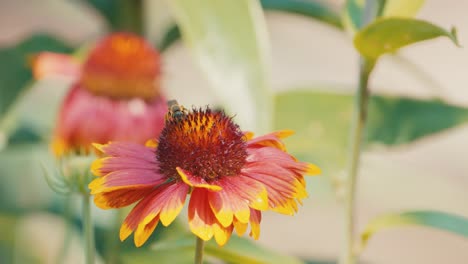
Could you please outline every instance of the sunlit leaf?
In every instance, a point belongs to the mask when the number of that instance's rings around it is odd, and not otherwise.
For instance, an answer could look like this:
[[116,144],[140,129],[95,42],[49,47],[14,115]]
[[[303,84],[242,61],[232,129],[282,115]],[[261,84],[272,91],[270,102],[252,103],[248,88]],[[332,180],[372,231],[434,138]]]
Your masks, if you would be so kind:
[[414,17],[423,5],[425,1],[425,0],[385,0],[385,5],[382,12],[382,16],[387,17],[387,16],[410,17]]
[[27,84],[32,80],[32,75],[30,67],[30,64],[35,54],[42,51],[64,52],[64,53],[72,51],[71,47],[59,40],[53,37],[45,35],[35,35],[23,41],[16,46],[0,49],[0,119],[6,112],[10,106],[14,103],[16,98],[27,88]]
[[[313,0],[261,0],[260,2],[264,10],[269,11],[275,11],[286,12],[312,18],[338,28],[342,28],[341,18],[333,9],[321,2]],[[164,51],[174,43],[180,39],[180,29],[175,25],[170,25],[163,35],[161,42],[157,45],[160,51]]]
[[271,123],[271,110],[272,106],[267,73],[269,45],[263,13],[258,2],[251,0],[239,0],[235,1],[223,0],[212,0],[192,1],[177,0],[168,2],[181,30],[183,38],[212,85],[214,92],[223,102],[229,111],[235,110],[237,114],[236,118],[241,125],[247,129],[257,131],[266,131]]
[[[259,264],[276,264],[274,263],[283,264],[281,263],[299,264],[304,262],[294,257],[280,254],[272,250],[267,249],[259,245],[255,242],[249,239],[240,237],[234,235],[230,239],[228,243],[222,247],[218,246],[213,240],[211,240],[205,244],[205,255],[221,260],[227,263]],[[186,251],[194,253],[195,245],[195,238],[190,235],[178,239],[159,242],[154,245],[153,249],[158,252],[173,251],[171,250],[183,252]]]
[[[353,99],[352,95],[300,90],[281,93],[276,96],[275,129],[292,129],[296,132],[295,136],[286,139],[288,144],[288,149],[296,154],[299,159],[312,161],[325,167],[343,168],[345,163],[348,135],[353,105]],[[447,104],[437,100],[420,100],[416,99],[382,96],[372,96],[369,105],[369,118],[367,128],[367,145],[380,144],[394,145],[411,143],[416,140],[435,134],[464,123],[468,122],[468,109]]]
[[436,211],[408,211],[406,212],[385,214],[372,219],[367,225],[361,235],[361,249],[365,247],[369,239],[378,232],[391,228],[410,226],[416,226],[427,227],[452,233],[468,238],[468,218],[452,214]]
[[392,53],[405,46],[418,42],[444,36],[450,38],[458,46],[458,41],[454,27],[450,32],[442,28],[425,21],[405,18],[384,18],[375,21],[367,26],[357,33],[354,40],[354,44],[358,51],[365,57],[372,59],[376,59],[380,56],[386,53]]

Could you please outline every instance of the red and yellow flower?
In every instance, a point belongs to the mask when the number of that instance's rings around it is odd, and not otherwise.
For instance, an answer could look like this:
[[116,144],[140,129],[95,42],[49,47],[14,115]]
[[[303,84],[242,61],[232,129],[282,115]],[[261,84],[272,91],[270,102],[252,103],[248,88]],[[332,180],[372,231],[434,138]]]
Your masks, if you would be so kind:
[[288,153],[281,139],[292,134],[291,131],[281,131],[254,138],[252,133],[243,133],[233,120],[222,112],[206,108],[175,115],[168,114],[165,127],[158,139],[150,141],[145,145],[130,143],[116,142],[103,145],[95,144],[102,156],[93,163],[91,170],[98,177],[88,184],[97,206],[104,209],[124,207],[138,202],[123,222],[120,232],[120,239],[124,240],[133,233],[136,247],[144,244],[159,223],[165,226],[170,225],[181,211],[189,193],[188,216],[190,230],[197,236],[206,241],[214,238],[219,245],[224,245],[229,239],[234,229],[240,235],[244,234],[250,223],[250,236],[257,239],[260,234],[261,211],[271,210],[292,216],[298,209],[298,203],[307,196],[304,175],[315,175],[320,173],[319,168],[312,164],[298,161]]
[[164,125],[164,116],[166,112],[166,101],[160,93],[160,80],[161,70],[159,54],[143,39],[131,33],[114,33],[98,42],[92,49],[82,65],[72,57],[62,54],[42,53],[37,56],[34,65],[34,74],[38,79],[55,74],[72,78],[73,83],[64,100],[59,113],[52,146],[56,155],[61,156],[71,152],[88,153],[93,142],[103,143],[113,140],[142,143],[160,133]]

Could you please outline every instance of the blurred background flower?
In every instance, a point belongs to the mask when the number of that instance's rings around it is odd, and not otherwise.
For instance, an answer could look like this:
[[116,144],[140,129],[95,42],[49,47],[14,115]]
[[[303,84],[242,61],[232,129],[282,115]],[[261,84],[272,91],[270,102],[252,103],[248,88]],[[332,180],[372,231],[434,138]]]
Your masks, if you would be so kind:
[[106,143],[110,141],[129,141],[139,143],[143,143],[150,139],[158,136],[164,124],[164,117],[167,110],[166,101],[160,90],[161,70],[159,53],[142,38],[130,33],[113,33],[93,45],[82,66],[74,70],[79,65],[70,57],[48,53],[39,54],[35,61],[34,70],[38,78],[45,78],[49,75],[66,75],[74,80],[60,110],[52,144],[54,153],[59,156],[72,152],[85,154],[89,152],[92,143]]

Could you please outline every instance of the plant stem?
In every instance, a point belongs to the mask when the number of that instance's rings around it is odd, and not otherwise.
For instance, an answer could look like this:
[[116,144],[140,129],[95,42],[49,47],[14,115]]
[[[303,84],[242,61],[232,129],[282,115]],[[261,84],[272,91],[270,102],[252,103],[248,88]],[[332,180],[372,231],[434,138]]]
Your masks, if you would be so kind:
[[139,35],[143,35],[144,31],[143,0],[116,0],[117,2],[116,29],[116,30],[133,32]]
[[59,264],[64,263],[69,247],[72,236],[72,225],[71,221],[72,215],[72,196],[68,195],[66,198],[64,205],[64,213],[63,217],[65,229],[65,232],[63,242],[60,249],[55,263]]
[[125,217],[125,213],[124,209],[118,209],[114,217],[114,221],[112,229],[112,233],[111,231],[107,239],[107,246],[108,244],[107,251],[107,262],[105,263],[111,264],[115,264],[119,263],[119,258],[120,246],[121,244],[119,238],[115,235],[118,234],[120,229],[121,223]]
[[351,264],[355,263],[355,255],[353,251],[353,244],[355,232],[355,205],[356,187],[360,160],[361,148],[367,116],[369,94],[368,84],[369,76],[375,64],[361,57],[360,59],[359,76],[359,83],[355,101],[355,105],[351,127],[350,136],[350,145],[348,157],[350,159],[348,167],[348,175],[345,205],[345,224],[344,228],[345,236],[342,255],[340,263],[345,264]]
[[203,257],[204,247],[205,241],[198,237],[197,236],[196,241],[195,256],[194,263],[197,264],[202,264],[203,262]]
[[94,233],[93,226],[91,218],[91,214],[90,197],[87,193],[82,193],[83,199],[83,208],[82,215],[83,221],[84,243],[85,256],[86,264],[94,264],[94,253],[95,249],[94,240]]

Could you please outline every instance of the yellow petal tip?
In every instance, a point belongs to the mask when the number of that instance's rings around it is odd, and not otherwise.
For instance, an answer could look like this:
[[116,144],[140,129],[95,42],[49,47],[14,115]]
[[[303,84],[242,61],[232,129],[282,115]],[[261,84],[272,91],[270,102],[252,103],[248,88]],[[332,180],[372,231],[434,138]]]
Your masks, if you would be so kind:
[[92,143],[92,146],[96,149],[103,153],[104,153],[104,152],[103,148],[107,145],[106,144]]
[[157,139],[151,139],[147,141],[146,140],[145,146],[151,148],[155,148],[153,149],[157,148],[158,144],[158,143]]
[[188,179],[188,175],[184,172],[184,170],[179,167],[176,167],[176,169],[183,182],[192,187],[203,188],[208,189],[214,191],[218,191],[222,190],[221,186],[211,184],[205,183],[207,184],[194,184]]
[[307,164],[306,173],[308,175],[317,175],[321,174],[321,169],[317,166],[313,164],[309,164],[311,163]]
[[124,222],[121,227],[120,230],[119,237],[121,241],[123,241],[129,237],[131,235],[132,231],[125,222]]
[[285,138],[290,136],[294,134],[296,132],[292,130],[282,130],[276,133],[277,137],[281,138]]
[[92,162],[91,167],[90,169],[92,173],[96,176],[103,176],[105,175],[101,173],[100,170],[103,164],[103,160],[106,158],[101,158],[103,159],[96,159],[96,160]]

